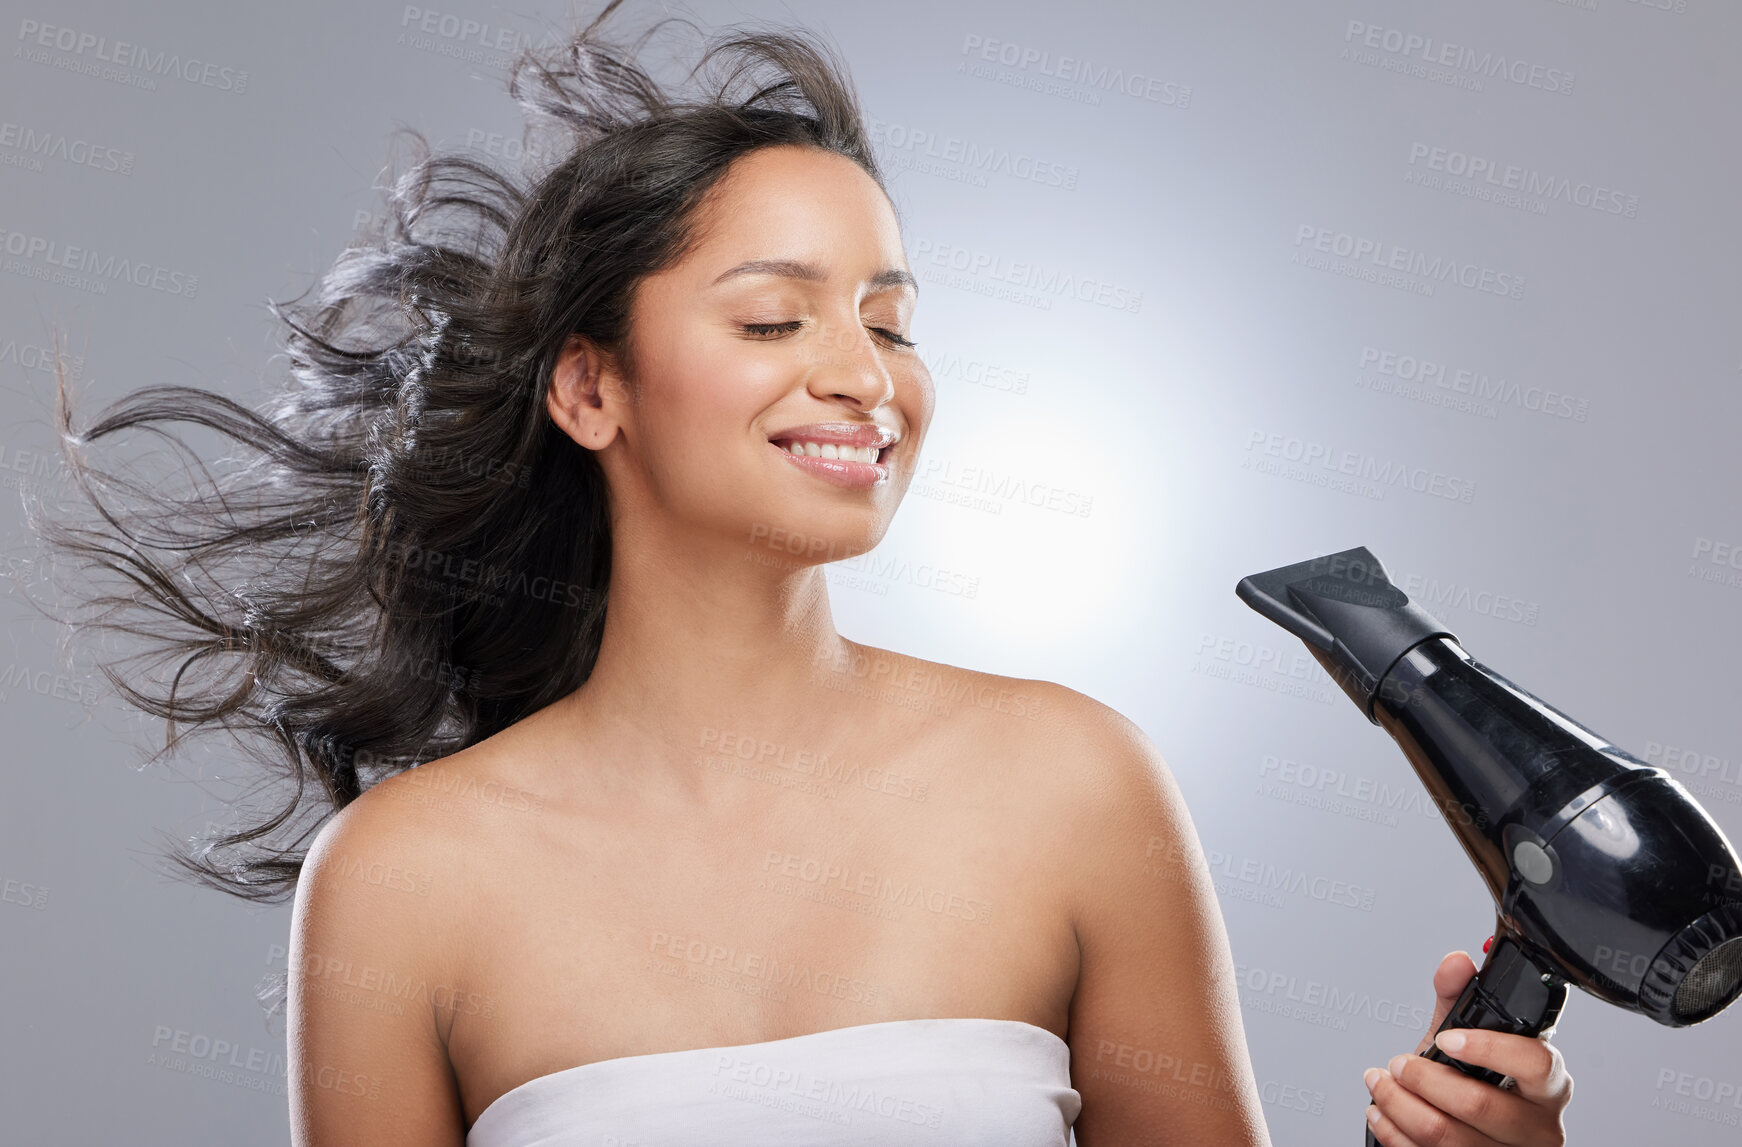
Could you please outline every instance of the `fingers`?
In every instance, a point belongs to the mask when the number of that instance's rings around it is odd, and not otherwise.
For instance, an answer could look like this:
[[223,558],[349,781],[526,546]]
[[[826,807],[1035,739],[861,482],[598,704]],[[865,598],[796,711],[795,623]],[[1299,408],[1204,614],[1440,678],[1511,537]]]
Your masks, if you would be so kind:
[[1386,1071],[1370,1070],[1370,1089],[1376,1106],[1369,1108],[1370,1124],[1383,1147],[1492,1147],[1493,1143],[1542,1145],[1564,1143],[1549,1126],[1559,1127],[1558,1112],[1550,1113],[1510,1092],[1463,1075],[1454,1068],[1415,1056],[1399,1055]]
[[1495,1070],[1515,1079],[1514,1094],[1535,1104],[1563,1108],[1570,1099],[1573,1083],[1560,1050],[1545,1039],[1479,1029],[1454,1029],[1439,1033],[1435,1041],[1444,1052],[1463,1062]]
[[1418,1055],[1428,1050],[1432,1043],[1434,1035],[1469,982],[1476,975],[1476,966],[1466,952],[1458,950],[1444,956],[1433,976],[1436,999],[1435,1009],[1425,1034],[1414,1050]]
[[[1469,1125],[1436,1107],[1404,1086],[1392,1070],[1369,1069],[1366,1076],[1373,1101],[1366,1114],[1375,1138],[1382,1147],[1489,1147],[1492,1141]],[[1402,1058],[1437,1067],[1446,1067],[1414,1056]]]
[[1420,1147],[1415,1142],[1405,1135],[1376,1103],[1367,1107],[1366,1114],[1369,1126],[1379,1147]]

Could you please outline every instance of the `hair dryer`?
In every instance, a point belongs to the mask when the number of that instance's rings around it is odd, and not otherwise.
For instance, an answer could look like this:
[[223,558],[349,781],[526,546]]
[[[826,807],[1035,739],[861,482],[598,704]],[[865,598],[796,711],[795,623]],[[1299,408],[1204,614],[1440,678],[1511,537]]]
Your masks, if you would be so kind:
[[[1592,995],[1673,1028],[1703,1022],[1742,994],[1742,874],[1736,853],[1717,824],[1673,776],[1636,758],[1469,656],[1451,632],[1391,583],[1382,564],[1363,546],[1242,578],[1235,591],[1250,607],[1296,635],[1363,713],[1396,740],[1487,886],[1496,904],[1497,923],[1484,962],[1441,1025],[1537,1035],[1554,1024],[1571,982]],[[1425,1056],[1506,1088],[1512,1079],[1453,1058],[1431,1045]]]

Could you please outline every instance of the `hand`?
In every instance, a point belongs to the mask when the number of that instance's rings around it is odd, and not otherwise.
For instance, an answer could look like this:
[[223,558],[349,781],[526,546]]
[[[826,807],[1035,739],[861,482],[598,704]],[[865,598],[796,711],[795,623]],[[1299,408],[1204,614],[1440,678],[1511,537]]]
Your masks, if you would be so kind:
[[[1458,950],[1444,957],[1433,978],[1438,1003],[1427,1033],[1411,1055],[1397,1055],[1385,1069],[1369,1069],[1365,1076],[1376,1105],[1368,1108],[1370,1127],[1382,1147],[1565,1147],[1562,1113],[1574,1090],[1559,1050],[1546,1040],[1553,1028],[1533,1037],[1476,1029],[1453,1029],[1466,1040],[1460,1047],[1447,1046],[1453,1031],[1433,1035],[1477,969],[1467,953]],[[1448,1064],[1437,1063],[1420,1056],[1435,1042],[1453,1058],[1512,1076],[1516,1086],[1506,1089],[1468,1077]]]

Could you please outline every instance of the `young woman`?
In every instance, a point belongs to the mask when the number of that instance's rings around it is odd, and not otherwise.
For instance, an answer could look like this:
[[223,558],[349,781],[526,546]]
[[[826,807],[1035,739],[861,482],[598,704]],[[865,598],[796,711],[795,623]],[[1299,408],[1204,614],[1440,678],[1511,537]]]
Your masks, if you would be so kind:
[[[703,58],[717,82],[702,99],[675,102],[593,23],[559,54],[525,57],[510,90],[570,131],[568,149],[528,187],[466,157],[424,156],[394,187],[388,235],[344,252],[306,307],[284,311],[296,388],[263,416],[200,390],[144,390],[105,414],[78,442],[181,419],[222,431],[256,453],[200,500],[129,487],[140,505],[57,535],[62,545],[130,578],[128,594],[183,626],[172,683],[133,700],[180,724],[268,734],[295,792],[274,817],[187,859],[204,878],[243,896],[295,895],[288,1003],[294,1141],[303,1147],[529,1147],[533,1144],[1002,1144],[1102,1147],[1268,1143],[1222,922],[1187,809],[1151,739],[1117,712],[1063,686],[961,669],[859,644],[835,632],[822,565],[875,547],[910,482],[933,413],[934,387],[910,337],[918,291],[851,89],[828,52],[804,34],[760,33],[715,43]],[[1514,1076],[1506,1092],[1414,1056],[1368,1073],[1377,1134],[1389,1146],[1559,1145],[1572,1083],[1545,1041],[1473,1031],[1458,1056]],[[1456,952],[1435,972],[1436,1025],[1474,968]],[[78,463],[94,496],[123,480]]]

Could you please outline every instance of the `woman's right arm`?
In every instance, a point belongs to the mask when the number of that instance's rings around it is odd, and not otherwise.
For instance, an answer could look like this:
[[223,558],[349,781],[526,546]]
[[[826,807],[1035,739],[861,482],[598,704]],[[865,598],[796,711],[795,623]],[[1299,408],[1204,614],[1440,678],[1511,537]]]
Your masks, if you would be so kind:
[[393,799],[396,777],[365,794],[328,821],[312,845],[297,884],[289,948],[288,1007],[288,1086],[294,1147],[464,1147],[464,1113],[445,1045],[453,1013],[433,1006],[454,988],[451,930],[442,926],[445,907],[462,899],[443,877],[442,850],[411,803]]

